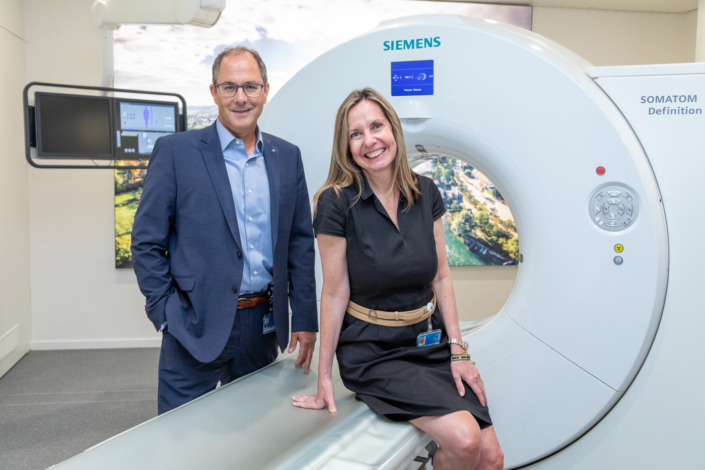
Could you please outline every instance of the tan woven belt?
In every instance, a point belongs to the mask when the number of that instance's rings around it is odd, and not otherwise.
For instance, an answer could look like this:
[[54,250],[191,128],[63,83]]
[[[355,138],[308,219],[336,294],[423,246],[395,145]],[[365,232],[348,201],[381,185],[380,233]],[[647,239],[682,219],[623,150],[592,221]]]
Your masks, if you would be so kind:
[[346,312],[357,318],[370,323],[384,326],[399,327],[412,325],[420,322],[426,319],[432,315],[436,308],[436,297],[435,291],[431,302],[433,307],[429,310],[426,305],[416,310],[400,312],[387,312],[365,308],[351,301],[348,304]]

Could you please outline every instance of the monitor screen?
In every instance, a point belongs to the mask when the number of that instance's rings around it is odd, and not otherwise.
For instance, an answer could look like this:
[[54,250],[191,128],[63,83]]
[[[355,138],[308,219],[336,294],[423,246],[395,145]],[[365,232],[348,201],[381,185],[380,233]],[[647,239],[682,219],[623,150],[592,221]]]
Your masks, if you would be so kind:
[[392,96],[429,95],[433,95],[434,91],[434,60],[425,60],[421,61],[391,62],[391,72]]
[[116,122],[116,150],[115,159],[138,158],[148,158],[151,154],[157,139],[163,136],[177,132],[178,105],[176,103],[115,100]]
[[38,157],[59,157],[112,158],[111,126],[110,117],[111,99],[106,97],[81,96],[44,93],[36,93],[35,98],[38,142],[37,143]]

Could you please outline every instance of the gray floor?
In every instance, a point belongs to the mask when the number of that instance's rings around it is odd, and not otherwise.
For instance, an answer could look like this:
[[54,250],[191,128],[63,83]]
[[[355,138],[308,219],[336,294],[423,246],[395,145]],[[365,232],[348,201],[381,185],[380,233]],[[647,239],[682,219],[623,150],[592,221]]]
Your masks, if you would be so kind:
[[110,437],[156,416],[157,412],[157,370],[159,349],[144,349],[45,351],[31,351],[0,380],[0,470],[43,470],[75,455]]

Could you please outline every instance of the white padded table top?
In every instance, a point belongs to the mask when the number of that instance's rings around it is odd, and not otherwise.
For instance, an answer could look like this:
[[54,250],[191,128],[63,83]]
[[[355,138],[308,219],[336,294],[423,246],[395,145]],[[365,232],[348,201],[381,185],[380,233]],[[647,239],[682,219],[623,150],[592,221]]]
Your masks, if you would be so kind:
[[[59,470],[105,470],[212,469],[321,469],[352,470],[405,468],[431,439],[408,423],[395,423],[375,415],[364,403],[357,401],[341,382],[336,364],[334,370],[337,412],[301,410],[292,406],[290,396],[316,393],[317,384],[317,352],[309,376],[294,367],[296,355],[287,355],[264,369],[237,380],[181,407],[120,434],[52,468]],[[463,322],[462,329],[467,333],[481,322]]]

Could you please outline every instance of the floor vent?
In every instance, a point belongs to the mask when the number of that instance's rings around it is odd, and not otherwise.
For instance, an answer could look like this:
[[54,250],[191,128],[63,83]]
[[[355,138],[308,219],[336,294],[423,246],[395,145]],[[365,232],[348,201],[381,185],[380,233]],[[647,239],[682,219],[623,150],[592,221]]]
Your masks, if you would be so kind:
[[1,361],[17,348],[19,335],[18,332],[18,325],[16,325],[6,333],[0,338],[0,361]]

